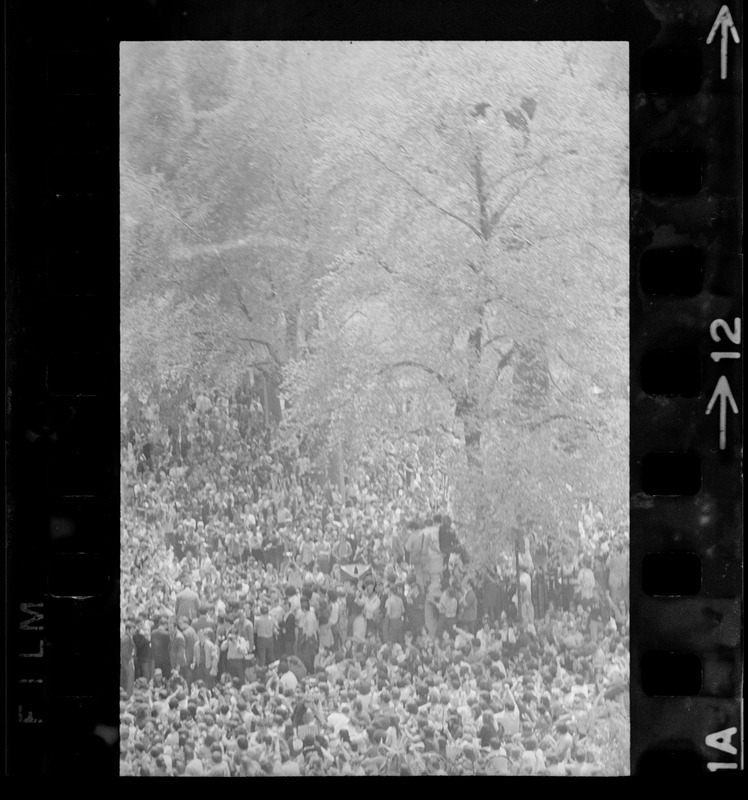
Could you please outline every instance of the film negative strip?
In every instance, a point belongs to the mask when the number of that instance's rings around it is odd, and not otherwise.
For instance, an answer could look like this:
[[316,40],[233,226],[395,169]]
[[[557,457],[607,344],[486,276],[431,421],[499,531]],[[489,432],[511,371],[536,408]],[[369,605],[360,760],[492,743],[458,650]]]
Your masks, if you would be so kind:
[[[742,5],[698,0],[576,0],[564,5],[542,0],[490,3],[345,4],[225,4],[214,2],[36,5],[10,8],[9,56],[7,354],[8,441],[6,609],[6,775],[118,776],[129,754],[120,700],[127,643],[121,601],[121,492],[120,339],[120,58],[122,42],[406,41],[517,42],[628,42],[629,87],[630,293],[630,515],[629,638],[614,639],[630,656],[630,764],[627,775],[733,775],[743,769],[742,652]],[[574,729],[574,754],[550,757],[544,770],[528,755],[533,732],[500,750],[518,774],[531,760],[536,774],[591,774],[574,765],[580,733]],[[528,136],[536,108],[526,99],[497,118],[508,132]],[[515,544],[516,583],[509,593],[521,594],[520,546]],[[478,104],[470,124],[487,121],[490,103]],[[545,573],[533,569],[533,586],[541,585]],[[565,734],[554,727],[553,752]],[[521,720],[536,719],[523,708]]]
[[[632,163],[639,163],[638,177],[632,176],[633,227],[631,256],[639,278],[632,283],[632,474],[632,564],[641,568],[641,579],[632,583],[632,710],[642,726],[632,740],[632,757],[642,771],[682,769],[692,773],[742,769],[741,674],[741,505],[740,339],[741,307],[740,224],[740,56],[733,9],[723,6],[707,19],[705,5],[693,4],[695,26],[684,31],[676,14],[665,12],[659,37],[641,60],[641,95],[632,99]],[[667,131],[660,125],[669,114],[673,124]],[[715,204],[720,208],[713,216],[707,209]]]

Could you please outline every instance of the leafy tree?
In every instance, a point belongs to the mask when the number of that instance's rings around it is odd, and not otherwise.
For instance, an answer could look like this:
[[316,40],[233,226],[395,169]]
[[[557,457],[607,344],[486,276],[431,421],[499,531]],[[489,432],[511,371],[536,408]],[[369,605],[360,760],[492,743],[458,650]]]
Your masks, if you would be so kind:
[[549,529],[570,518],[580,491],[617,504],[627,495],[627,199],[625,188],[627,90],[624,47],[605,43],[208,43],[130,44],[123,49],[122,146],[122,355],[124,388],[190,380],[231,383],[250,368],[263,372],[272,392],[283,382],[285,439],[342,451],[349,466],[416,448],[430,468],[448,477],[455,511],[477,550],[495,548],[500,536],[533,511]]
[[[454,473],[459,514],[477,541],[496,542],[497,525],[506,531],[522,509],[548,508],[547,522],[566,511],[582,486],[594,486],[606,499],[625,497],[627,379],[625,372],[627,342],[626,195],[620,192],[620,168],[626,159],[625,84],[594,81],[611,56],[609,46],[591,45],[577,49],[574,75],[564,73],[566,44],[536,46],[442,43],[419,47],[377,44],[388,67],[359,88],[369,110],[347,121],[336,119],[324,153],[353,179],[337,197],[340,221],[348,226],[350,245],[320,286],[319,310],[326,325],[315,335],[310,354],[288,367],[286,384],[293,411],[289,427],[308,430],[311,425],[342,441],[353,461],[371,432],[406,431],[415,423],[457,450]],[[599,471],[613,449],[615,469],[604,476]]]

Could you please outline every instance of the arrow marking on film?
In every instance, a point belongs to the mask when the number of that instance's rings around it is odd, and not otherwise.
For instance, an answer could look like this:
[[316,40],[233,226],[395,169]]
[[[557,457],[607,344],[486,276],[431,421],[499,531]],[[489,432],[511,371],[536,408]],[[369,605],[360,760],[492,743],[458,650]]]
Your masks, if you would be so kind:
[[706,42],[707,45],[711,44],[716,35],[718,28],[721,28],[720,65],[721,69],[720,74],[722,79],[726,79],[727,75],[728,29],[736,45],[740,42],[739,37],[727,5],[723,5],[720,10],[708,36]]
[[726,377],[722,376],[718,381],[713,394],[706,409],[706,415],[710,414],[718,397],[720,402],[719,427],[719,449],[723,451],[726,447],[726,431],[727,403],[729,403],[733,413],[738,414],[738,409],[734,398],[731,391]]

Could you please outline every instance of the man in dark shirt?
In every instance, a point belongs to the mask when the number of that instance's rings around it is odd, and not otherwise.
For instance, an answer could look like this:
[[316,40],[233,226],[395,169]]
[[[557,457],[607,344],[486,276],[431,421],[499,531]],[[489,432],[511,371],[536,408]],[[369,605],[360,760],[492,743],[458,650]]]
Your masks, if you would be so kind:
[[150,639],[146,634],[141,620],[141,626],[135,629],[133,636],[135,651],[135,679],[143,677],[150,681],[153,673],[153,661],[151,655],[151,644]]
[[439,547],[442,554],[448,554],[452,552],[455,544],[455,536],[451,526],[451,519],[447,516],[442,516],[438,534],[439,538]]
[[198,595],[194,588],[194,586],[191,581],[177,594],[176,601],[175,616],[178,618],[185,617],[190,621],[198,618],[200,610],[200,604]]
[[289,655],[294,655],[295,650],[296,630],[296,622],[295,615],[287,599],[283,604],[283,621],[281,627],[281,644],[284,654]]
[[192,626],[196,633],[207,628],[215,628],[215,620],[213,620],[209,614],[209,608],[204,605],[200,607],[200,616],[194,621]]
[[134,626],[130,623],[126,623],[124,632],[121,637],[120,660],[121,669],[120,676],[120,682],[121,686],[126,692],[129,697],[132,693],[134,681],[134,669],[133,658],[135,649],[132,635],[134,631]]
[[179,622],[179,628],[184,637],[185,645],[184,654],[185,662],[184,666],[180,668],[180,672],[186,680],[189,687],[191,687],[193,680],[193,670],[192,666],[195,660],[195,648],[198,643],[198,638],[197,634],[186,618],[182,618]]
[[167,620],[163,617],[158,620],[157,627],[151,632],[151,653],[154,666],[155,669],[160,669],[163,675],[168,677],[171,673],[170,654],[170,636],[167,627]]
[[184,675],[184,667],[186,666],[185,651],[185,637],[179,628],[176,620],[170,620],[169,624],[170,644],[170,672],[177,671],[180,675]]

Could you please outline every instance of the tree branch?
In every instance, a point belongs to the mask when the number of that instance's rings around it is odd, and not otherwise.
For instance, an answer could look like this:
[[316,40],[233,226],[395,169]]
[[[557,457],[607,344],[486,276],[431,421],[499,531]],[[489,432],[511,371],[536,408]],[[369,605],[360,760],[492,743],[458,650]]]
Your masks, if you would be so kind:
[[493,302],[502,301],[513,307],[530,318],[537,318],[539,313],[533,313],[526,308],[518,304],[504,295],[502,294],[498,294],[486,299],[485,304],[487,305]]
[[[208,243],[218,257],[222,270],[234,289],[238,306],[250,324],[254,321],[243,299],[242,292],[237,280],[230,272],[223,258],[220,250],[210,238],[201,233],[191,226],[176,213],[167,208],[171,215],[200,238]],[[242,339],[248,341],[263,345],[268,349],[268,352],[279,367],[281,363],[281,361],[269,343],[262,340]]]
[[272,345],[268,341],[250,337],[238,337],[237,341],[242,341],[263,346],[267,349],[269,355],[276,365],[280,365],[281,362]]
[[531,173],[514,188],[504,200],[500,207],[491,215],[489,224],[490,224],[489,236],[492,237],[499,223],[509,209],[516,198],[520,193],[529,183],[535,175],[539,166],[550,157],[546,157],[537,164],[533,166]]
[[497,363],[493,381],[489,391],[489,397],[491,396],[497,384],[502,371],[508,366],[517,348],[516,343],[511,346],[507,352],[503,354]]
[[509,209],[516,198],[535,176],[539,168],[549,161],[559,156],[576,154],[576,150],[568,150],[560,153],[547,154],[533,164],[523,168],[519,168],[506,173],[504,177],[529,169],[531,170],[530,174],[515,187],[509,194],[499,208],[490,218],[490,235],[492,236],[498,224]]
[[405,367],[410,367],[418,369],[436,378],[438,382],[442,385],[453,395],[453,391],[448,380],[443,374],[432,368],[419,362],[411,360],[404,360],[382,367],[377,374],[381,375],[386,372]]
[[573,419],[569,414],[554,414],[540,420],[532,420],[522,424],[525,427],[532,431],[552,421],[559,419]]
[[365,152],[381,165],[385,169],[398,179],[414,193],[432,207],[436,209],[445,215],[459,222],[466,227],[479,238],[483,238],[480,230],[473,225],[468,221],[456,214],[441,206],[426,195],[406,178],[388,166],[383,160],[367,149]]
[[499,340],[504,339],[511,338],[504,334],[498,334],[491,337],[483,343],[483,348],[487,347],[495,342]]
[[516,342],[499,360],[497,364],[496,375],[496,380],[498,377],[501,372],[509,363],[516,350],[517,347]]

